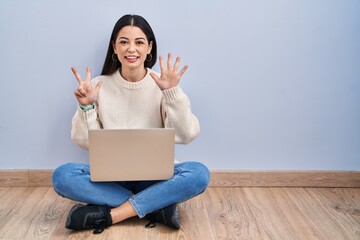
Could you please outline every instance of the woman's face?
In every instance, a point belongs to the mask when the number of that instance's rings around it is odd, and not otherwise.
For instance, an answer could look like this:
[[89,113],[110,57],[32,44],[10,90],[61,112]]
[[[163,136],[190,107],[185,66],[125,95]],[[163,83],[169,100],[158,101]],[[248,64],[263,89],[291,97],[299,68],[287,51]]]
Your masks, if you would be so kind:
[[116,39],[115,43],[113,43],[114,52],[117,56],[122,65],[122,69],[134,70],[139,69],[144,69],[144,62],[148,54],[150,54],[152,47],[152,42],[149,43],[145,34],[139,27],[131,26],[125,26],[120,30]]

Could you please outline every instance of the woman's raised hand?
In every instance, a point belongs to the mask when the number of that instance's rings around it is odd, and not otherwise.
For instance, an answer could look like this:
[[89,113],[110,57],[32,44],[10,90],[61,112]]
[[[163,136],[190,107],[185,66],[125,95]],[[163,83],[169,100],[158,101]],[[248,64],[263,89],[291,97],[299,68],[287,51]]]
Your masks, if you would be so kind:
[[97,101],[98,96],[102,83],[102,82],[97,83],[97,84],[94,88],[91,84],[91,76],[90,67],[86,67],[86,79],[84,82],[75,67],[72,67],[71,69],[75,76],[79,84],[79,86],[74,92],[75,95],[79,103],[79,104],[84,106],[87,105],[92,104],[96,101]]
[[168,55],[167,68],[165,68],[163,57],[161,55],[159,58],[161,73],[160,77],[153,73],[150,73],[151,76],[157,84],[161,90],[164,90],[169,89],[178,85],[181,77],[187,69],[188,67],[186,64],[178,73],[178,69],[180,62],[180,57],[177,57],[174,66],[172,66],[172,54],[168,52]]

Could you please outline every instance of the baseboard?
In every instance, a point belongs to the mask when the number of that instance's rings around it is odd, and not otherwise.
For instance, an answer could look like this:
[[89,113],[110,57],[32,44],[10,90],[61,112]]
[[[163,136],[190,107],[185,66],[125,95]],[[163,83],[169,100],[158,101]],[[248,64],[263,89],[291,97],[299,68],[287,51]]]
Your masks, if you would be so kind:
[[292,187],[360,187],[360,171],[211,171],[211,186],[218,187]]
[[[352,187],[356,188],[360,187],[360,171],[211,171],[210,187]],[[47,187],[52,186],[51,177],[53,170],[0,170],[0,187]]]
[[0,187],[31,187],[52,186],[52,182],[51,178],[53,171],[54,170],[0,170]]

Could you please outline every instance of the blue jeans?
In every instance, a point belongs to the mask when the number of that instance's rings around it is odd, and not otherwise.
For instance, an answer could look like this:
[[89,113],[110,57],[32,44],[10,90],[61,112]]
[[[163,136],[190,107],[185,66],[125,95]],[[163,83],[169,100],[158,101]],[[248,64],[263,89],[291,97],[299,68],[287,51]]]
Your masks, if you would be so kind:
[[185,162],[174,165],[174,177],[168,180],[156,181],[138,181],[116,182],[92,182],[90,179],[90,169],[88,164],[78,163],[67,163],[57,168],[53,173],[52,178],[54,189],[60,196],[81,202],[98,205],[107,205],[111,207],[116,207],[129,200],[135,210],[140,218],[144,217],[145,215],[175,203],[180,203],[196,196],[205,191],[210,179],[209,169],[199,162]]

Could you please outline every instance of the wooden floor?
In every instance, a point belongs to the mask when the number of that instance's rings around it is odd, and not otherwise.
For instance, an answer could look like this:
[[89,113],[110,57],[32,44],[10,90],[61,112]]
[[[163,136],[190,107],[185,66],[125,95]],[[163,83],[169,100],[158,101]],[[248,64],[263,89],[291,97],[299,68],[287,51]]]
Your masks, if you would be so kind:
[[50,187],[0,187],[0,239],[143,239],[160,240],[171,239],[194,239],[198,240],[221,239],[299,239],[303,240],[316,239],[333,240],[350,239],[360,239],[360,188],[214,188],[208,188],[205,193],[180,205],[180,213],[183,220],[180,231],[174,231],[160,225],[152,229],[145,229],[144,226],[148,221],[134,218],[108,228],[101,235],[93,235],[91,231],[72,232],[64,228],[67,213],[75,202],[59,197]]

